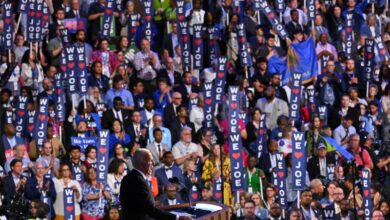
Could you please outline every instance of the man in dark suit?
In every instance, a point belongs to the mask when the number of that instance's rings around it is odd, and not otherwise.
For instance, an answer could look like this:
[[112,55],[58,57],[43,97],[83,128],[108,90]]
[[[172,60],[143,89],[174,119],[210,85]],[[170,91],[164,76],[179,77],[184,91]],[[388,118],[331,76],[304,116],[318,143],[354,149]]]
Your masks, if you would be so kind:
[[[173,152],[167,151],[163,153],[163,160],[164,166],[163,166],[155,171],[155,175],[158,181],[159,191],[161,194],[164,190],[164,186],[169,183],[174,179],[174,177],[178,179],[179,183],[179,185],[184,185],[185,183],[184,178],[182,172],[182,170],[174,164],[174,157],[172,153]],[[171,180],[171,181],[168,180],[172,179]]]
[[169,54],[170,57],[174,57],[175,53],[174,51],[175,47],[179,44],[178,31],[177,25],[176,22],[172,22],[171,24],[172,28],[172,32],[166,35],[164,35],[163,43],[163,47],[160,48],[168,50]]
[[123,127],[128,124],[131,123],[131,113],[130,111],[123,108],[123,102],[121,97],[118,96],[114,98],[113,103],[113,108],[105,112],[104,112],[103,116],[104,120],[102,120],[102,127],[105,129],[111,129],[113,120],[117,119],[121,121]]
[[2,136],[2,142],[0,145],[0,164],[3,168],[7,159],[6,156],[9,155],[7,152],[11,152],[13,151],[13,147],[20,144],[24,144],[23,139],[20,138],[15,135],[16,133],[15,125],[8,123],[4,125],[4,132]]
[[278,146],[277,141],[273,140],[268,147],[268,152],[261,155],[258,167],[263,170],[267,178],[268,182],[271,182],[272,178],[272,173],[275,171],[276,167],[276,154],[278,151]]
[[71,7],[69,11],[65,13],[65,18],[84,18],[88,17],[84,14],[84,12],[80,10],[80,4],[79,0],[72,0],[70,5]]
[[164,206],[177,205],[185,202],[181,199],[180,194],[178,194],[178,186],[177,186],[173,183],[168,183],[164,188],[164,194],[162,194],[159,198],[159,200]]
[[180,139],[181,132],[183,127],[187,127],[191,128],[191,136],[194,141],[195,137],[195,128],[193,123],[189,120],[188,115],[188,110],[186,106],[182,105],[178,107],[177,106],[176,113],[177,111],[177,116],[173,121],[170,127],[170,129],[172,137],[172,143],[173,145],[177,143]]
[[350,98],[348,94],[343,94],[341,98],[341,104],[339,108],[337,108],[332,111],[328,112],[328,121],[329,125],[332,129],[333,130],[339,126],[341,121],[343,117],[347,115],[351,118],[353,119],[353,126],[356,128],[360,127],[359,126],[359,120],[357,120],[359,117],[359,111],[357,108],[351,107],[349,106],[350,102]]
[[172,96],[172,103],[168,104],[164,109],[164,126],[169,128],[178,115],[178,111],[179,107],[182,103],[182,95],[178,92],[174,92]]
[[291,21],[285,25],[285,28],[289,35],[290,39],[294,39],[293,35],[298,31],[300,31],[304,33],[307,33],[308,31],[306,27],[299,23],[299,13],[296,9],[292,9],[290,13],[291,17]]
[[51,24],[49,26],[49,40],[56,37],[56,33],[58,25],[59,26],[64,25],[65,11],[63,8],[58,8],[55,13],[55,18]]
[[142,124],[141,123],[141,115],[139,111],[134,111],[132,115],[131,120],[130,122],[124,124],[125,129],[124,129],[126,133],[130,135],[132,140],[135,140],[141,147],[145,147],[147,145],[148,129]]
[[22,176],[23,170],[23,164],[22,160],[18,159],[15,159],[11,162],[10,167],[11,165],[11,170],[10,175],[6,176],[4,179],[3,189],[2,189],[4,197],[4,201],[7,203],[11,201],[13,199],[17,192],[24,192],[25,187],[27,182],[27,177]]
[[161,69],[158,74],[158,75],[160,79],[164,78],[168,80],[168,85],[172,87],[173,88],[178,87],[181,83],[182,85],[182,78],[181,74],[174,69],[174,61],[171,57],[167,59],[166,64],[166,68]]
[[334,158],[333,158],[329,155],[327,155],[327,151],[326,146],[325,144],[320,142],[317,148],[317,156],[312,157],[308,162],[308,166],[307,167],[310,179],[310,180],[315,179],[317,178],[322,179],[327,177],[327,167],[331,164],[335,165],[335,163]]
[[182,94],[183,98],[183,102],[181,102],[185,105],[188,105],[189,101],[191,98],[195,98],[200,91],[198,87],[198,86],[192,84],[193,77],[191,72],[184,72],[183,75],[183,84],[182,84],[176,88],[174,88],[174,91],[176,91]]
[[[340,212],[338,213],[337,214],[335,209],[335,215],[333,219],[336,220],[346,219],[355,220],[355,218],[354,214],[351,210],[351,205],[346,197],[339,202]],[[331,208],[335,208],[334,207],[334,205],[333,204],[329,206],[333,206],[333,207],[329,207]],[[324,216],[326,217],[325,214]],[[324,211],[325,213],[325,210]]]
[[175,220],[177,219],[182,220],[193,219],[187,217],[177,216],[167,212],[162,211],[156,208],[154,204],[154,199],[151,193],[149,185],[150,185],[150,177],[153,171],[153,160],[150,151],[146,149],[140,149],[133,155],[132,161],[134,168],[128,175],[126,175],[122,181],[120,191],[120,201],[123,208],[122,209],[123,219],[146,220],[154,219],[165,220]]

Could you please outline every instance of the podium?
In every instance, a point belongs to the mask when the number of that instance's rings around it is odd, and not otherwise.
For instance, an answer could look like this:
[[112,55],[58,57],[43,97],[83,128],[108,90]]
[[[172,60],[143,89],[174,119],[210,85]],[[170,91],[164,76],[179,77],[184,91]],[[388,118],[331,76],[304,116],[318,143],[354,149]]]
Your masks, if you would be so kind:
[[166,206],[160,207],[160,209],[170,212],[177,215],[183,215],[190,216],[195,219],[198,220],[229,220],[229,207],[222,204],[217,203],[213,202],[197,202],[195,203],[185,203],[176,205]]

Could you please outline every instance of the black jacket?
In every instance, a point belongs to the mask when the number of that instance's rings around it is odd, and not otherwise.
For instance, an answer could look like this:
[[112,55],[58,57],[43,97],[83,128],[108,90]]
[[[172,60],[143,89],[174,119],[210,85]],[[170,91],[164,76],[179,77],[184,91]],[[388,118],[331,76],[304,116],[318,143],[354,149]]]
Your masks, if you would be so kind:
[[175,220],[176,216],[167,212],[162,211],[154,207],[154,200],[149,188],[145,180],[140,172],[134,169],[127,175],[126,175],[122,181],[120,191],[120,200],[122,205],[122,209],[123,219],[146,220],[152,219],[167,220]]

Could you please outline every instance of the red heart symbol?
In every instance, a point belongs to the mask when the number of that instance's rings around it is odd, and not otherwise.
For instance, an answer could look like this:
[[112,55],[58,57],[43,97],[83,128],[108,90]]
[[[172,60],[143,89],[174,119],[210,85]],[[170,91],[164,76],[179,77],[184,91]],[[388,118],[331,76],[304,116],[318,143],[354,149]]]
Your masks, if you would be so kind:
[[201,45],[201,39],[195,39],[195,43],[194,41],[195,45],[199,45],[197,46]]
[[315,108],[315,104],[311,104],[310,107],[310,109],[314,110]]
[[350,26],[348,29],[347,27],[347,32],[350,33],[352,33],[352,28]]
[[131,28],[131,33],[136,33],[136,28]]
[[72,212],[74,208],[73,206],[69,205],[66,207],[66,209],[68,212]]
[[368,197],[369,193],[369,191],[367,189],[363,191],[365,197]]
[[233,153],[232,156],[233,158],[237,160],[239,157],[240,159],[240,153],[236,152],[237,153]]
[[84,69],[85,65],[85,63],[83,62],[79,63],[78,62],[78,66],[80,69]]
[[215,194],[215,198],[219,199],[219,197],[220,199],[222,195],[221,192],[216,192]]
[[111,15],[112,14],[112,10],[110,9],[106,9],[105,12],[107,15]]
[[295,88],[292,90],[293,94],[298,95],[300,92],[301,91],[297,88]]
[[19,110],[17,113],[18,116],[23,117],[25,115],[25,111]]
[[5,21],[6,24],[11,24],[12,20],[12,18],[6,18]]
[[43,17],[44,22],[45,21],[48,21],[49,17],[46,13]]
[[33,11],[29,11],[29,15],[30,17],[34,17],[35,16],[35,12]]
[[211,105],[212,101],[212,99],[211,98],[207,98],[205,101],[205,102],[207,105]]
[[28,125],[27,129],[29,130],[27,131],[31,131],[29,132],[33,131],[34,127],[34,125]]
[[367,53],[367,59],[372,59],[373,58],[373,54],[371,53]]
[[326,72],[328,70],[326,68],[322,68],[322,72]]
[[177,17],[179,21],[183,21],[184,19],[184,15],[178,15]]
[[66,70],[66,65],[61,65],[60,68],[62,72],[65,72]]
[[281,171],[280,171],[276,174],[280,177],[278,178],[282,178],[284,175],[285,174]]
[[385,49],[383,49],[379,51],[381,55],[385,55],[386,53]]
[[38,117],[38,118],[40,121],[44,121],[46,118],[47,117],[43,114],[39,114]]
[[186,35],[182,35],[181,39],[182,39],[183,42],[187,42],[188,38],[188,36]]
[[62,91],[60,88],[58,88],[55,90],[57,95],[60,95]]
[[101,147],[99,150],[101,154],[105,154],[106,152],[106,148],[105,147]]
[[224,78],[225,75],[224,72],[219,72],[218,74],[218,78],[222,78],[220,79]]
[[303,155],[302,152],[295,152],[294,155],[297,159],[300,159],[302,156]]
[[68,68],[73,69],[75,65],[75,63],[73,62],[71,62],[67,64]]
[[37,12],[36,13],[37,17],[39,17],[39,19],[42,15],[43,14],[39,11]]
[[268,16],[270,19],[274,19],[275,17],[275,13],[274,12],[270,12],[268,15]]
[[146,15],[145,18],[145,19],[148,23],[151,19],[151,16],[150,15]]
[[244,37],[240,37],[239,41],[240,41],[241,44],[244,44],[245,42],[245,38]]
[[191,195],[192,199],[196,200],[197,198],[198,200],[198,194],[196,193],[192,193]]
[[237,108],[237,103],[231,103],[231,105],[230,105],[233,110]]
[[263,135],[264,134],[264,130],[263,129],[259,129],[258,132],[259,135]]

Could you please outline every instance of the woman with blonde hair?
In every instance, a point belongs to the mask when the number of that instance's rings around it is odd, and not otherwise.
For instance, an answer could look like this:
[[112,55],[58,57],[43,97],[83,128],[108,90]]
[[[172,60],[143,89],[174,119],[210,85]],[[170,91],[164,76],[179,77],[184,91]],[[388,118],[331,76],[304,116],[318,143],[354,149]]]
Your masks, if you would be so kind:
[[256,207],[255,214],[258,218],[262,219],[266,219],[268,216],[268,210],[264,207],[264,203],[259,192],[256,192],[252,194],[251,193],[250,198],[253,202],[254,201]]
[[[231,177],[230,158],[225,155],[221,150],[221,146],[218,144],[213,144],[210,149],[210,155],[208,159],[207,158],[203,167],[202,178],[204,185],[209,184],[222,179],[223,185],[223,203],[227,205],[232,205],[233,200],[231,186]],[[221,155],[222,157],[222,166],[221,163]]]

